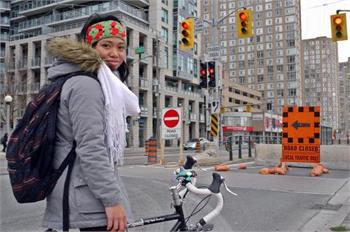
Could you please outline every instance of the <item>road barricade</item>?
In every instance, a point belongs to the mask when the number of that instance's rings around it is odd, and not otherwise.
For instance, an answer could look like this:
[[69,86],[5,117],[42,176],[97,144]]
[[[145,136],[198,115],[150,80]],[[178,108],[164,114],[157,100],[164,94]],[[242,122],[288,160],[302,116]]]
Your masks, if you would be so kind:
[[147,144],[148,150],[148,164],[153,164],[157,163],[157,140],[152,138],[148,140],[148,146]]
[[196,153],[200,153],[201,151],[201,146],[199,141],[197,141],[196,144],[195,149]]

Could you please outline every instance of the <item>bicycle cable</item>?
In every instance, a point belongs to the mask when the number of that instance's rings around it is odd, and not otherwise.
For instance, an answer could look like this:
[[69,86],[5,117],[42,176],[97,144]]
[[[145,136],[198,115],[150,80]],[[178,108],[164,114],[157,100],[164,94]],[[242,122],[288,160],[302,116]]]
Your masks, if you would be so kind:
[[[185,218],[186,222],[187,223],[191,217],[195,215],[205,208],[208,203],[209,203],[211,195],[207,195],[209,196],[206,196],[198,203],[189,216]],[[201,208],[196,211],[196,210],[199,206],[204,200],[207,200],[207,202],[205,202],[205,203]]]

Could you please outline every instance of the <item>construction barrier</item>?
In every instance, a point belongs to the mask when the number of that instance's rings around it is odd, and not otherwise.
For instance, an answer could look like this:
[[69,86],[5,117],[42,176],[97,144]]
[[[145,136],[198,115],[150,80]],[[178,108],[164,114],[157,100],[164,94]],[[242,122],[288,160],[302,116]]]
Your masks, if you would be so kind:
[[148,142],[148,164],[153,164],[157,163],[157,140],[155,139],[149,139]]
[[149,148],[149,140],[146,140],[145,143],[145,156],[148,156]]
[[197,141],[196,144],[195,148],[196,152],[196,153],[200,153],[201,151],[201,146],[199,141]]

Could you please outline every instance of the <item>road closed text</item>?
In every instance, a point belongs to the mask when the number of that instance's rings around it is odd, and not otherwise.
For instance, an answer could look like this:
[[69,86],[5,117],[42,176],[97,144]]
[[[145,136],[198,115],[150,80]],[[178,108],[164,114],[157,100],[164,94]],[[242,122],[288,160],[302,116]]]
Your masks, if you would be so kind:
[[282,159],[280,160],[283,162],[296,162],[315,163],[319,163],[320,161],[320,146],[318,145],[283,145]]

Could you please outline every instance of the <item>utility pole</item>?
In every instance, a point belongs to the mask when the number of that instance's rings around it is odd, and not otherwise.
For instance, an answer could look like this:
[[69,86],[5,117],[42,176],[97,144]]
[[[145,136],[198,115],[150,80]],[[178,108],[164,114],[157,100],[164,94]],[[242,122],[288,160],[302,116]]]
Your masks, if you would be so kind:
[[161,136],[160,129],[161,131],[160,124],[160,117],[161,119],[160,110],[160,79],[159,60],[160,46],[158,34],[156,31],[156,62],[155,60],[156,66],[156,85],[153,85],[157,87],[155,87],[156,105],[156,130],[157,146],[159,149],[160,145]]

